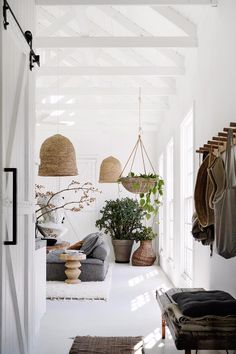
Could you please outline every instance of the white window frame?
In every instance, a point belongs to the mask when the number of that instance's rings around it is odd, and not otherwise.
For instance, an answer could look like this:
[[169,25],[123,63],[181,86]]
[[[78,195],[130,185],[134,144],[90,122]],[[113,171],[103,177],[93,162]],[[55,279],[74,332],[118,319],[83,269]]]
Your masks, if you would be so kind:
[[[164,208],[163,203],[164,199],[163,196],[160,196],[160,204],[161,202],[159,209],[158,218],[159,226],[158,224],[159,236],[159,252],[160,254],[164,252]],[[158,171],[160,178],[164,179],[164,157],[163,153],[159,156],[158,165]]]
[[166,149],[166,157],[167,161],[166,166],[166,231],[167,251],[167,256],[169,261],[174,261],[174,140],[175,139],[171,138],[168,143]]
[[[193,132],[194,126],[194,113],[192,108],[187,115],[183,121],[180,127],[181,152],[180,156],[181,166],[181,191],[180,195],[181,209],[181,238],[180,242],[181,248],[180,252],[181,256],[181,261],[180,265],[181,269],[181,275],[184,279],[186,283],[190,286],[192,285],[193,273],[193,239],[191,233],[192,222],[193,204],[193,197],[194,189],[193,191],[194,168],[194,150],[193,152],[194,144]],[[190,257],[190,263],[188,260]]]

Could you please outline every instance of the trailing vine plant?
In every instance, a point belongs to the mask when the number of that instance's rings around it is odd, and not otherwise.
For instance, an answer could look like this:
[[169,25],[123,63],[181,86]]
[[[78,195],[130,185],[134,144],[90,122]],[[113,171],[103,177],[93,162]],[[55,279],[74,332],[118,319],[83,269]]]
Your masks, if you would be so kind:
[[150,179],[155,181],[154,186],[150,187],[147,193],[141,193],[139,194],[140,198],[139,202],[145,213],[145,216],[148,221],[153,215],[154,219],[157,215],[159,207],[161,203],[160,198],[163,194],[164,190],[164,180],[157,174],[152,173],[148,174],[138,174],[138,175],[133,172],[130,172],[128,176],[131,177],[136,178],[134,177],[150,180]]

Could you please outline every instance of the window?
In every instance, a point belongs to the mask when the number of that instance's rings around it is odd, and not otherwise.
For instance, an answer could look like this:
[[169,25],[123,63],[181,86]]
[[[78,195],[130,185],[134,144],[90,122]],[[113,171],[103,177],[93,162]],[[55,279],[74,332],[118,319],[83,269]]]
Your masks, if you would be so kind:
[[181,125],[181,214],[181,238],[182,236],[181,245],[182,252],[181,257],[182,263],[181,267],[182,269],[183,275],[187,280],[191,281],[192,277],[193,248],[193,239],[191,233],[192,224],[193,204],[193,111],[192,109],[184,120]]
[[[164,233],[164,228],[163,211],[163,197],[160,197],[160,201],[161,203],[159,209],[159,251],[160,253],[163,252],[164,244],[163,245]],[[164,176],[164,167],[163,154],[161,154],[159,158],[159,162],[158,164],[159,168],[159,172],[158,172],[160,177],[163,178]]]
[[166,189],[167,192],[166,197],[166,213],[167,217],[166,219],[167,225],[166,223],[167,239],[167,255],[170,260],[174,260],[174,234],[173,230],[174,222],[174,198],[173,177],[173,172],[174,168],[173,161],[173,137],[169,142],[167,146],[167,162]]

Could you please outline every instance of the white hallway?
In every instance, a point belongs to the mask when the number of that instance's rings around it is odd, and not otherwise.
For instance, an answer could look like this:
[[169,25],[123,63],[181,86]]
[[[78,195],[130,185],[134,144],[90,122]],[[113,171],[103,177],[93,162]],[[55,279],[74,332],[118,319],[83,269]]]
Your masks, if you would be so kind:
[[167,354],[178,353],[168,332],[166,340],[161,340],[161,316],[155,293],[157,289],[161,288],[165,289],[169,288],[171,284],[160,268],[156,265],[149,267],[135,267],[125,264],[113,264],[113,270],[110,297],[108,301],[102,301],[96,300],[92,301],[66,300],[47,300],[47,311],[42,320],[40,333],[36,346],[36,352],[33,354],[68,354],[73,341],[71,338],[77,335],[114,336],[137,336],[141,335],[144,337],[146,354],[155,354],[153,353]]

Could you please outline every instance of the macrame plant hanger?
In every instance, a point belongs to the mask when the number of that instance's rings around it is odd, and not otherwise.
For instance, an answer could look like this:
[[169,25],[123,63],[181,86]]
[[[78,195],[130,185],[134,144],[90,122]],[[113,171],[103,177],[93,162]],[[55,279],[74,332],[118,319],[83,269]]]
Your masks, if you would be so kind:
[[[138,138],[126,163],[122,171],[120,176],[120,180],[124,187],[129,191],[133,193],[146,193],[154,181],[149,180],[148,178],[144,178],[136,176],[136,177],[132,176],[132,170],[137,154],[139,147],[140,149],[144,174],[147,175],[147,170],[145,162],[146,158],[151,167],[153,174],[156,175],[156,173],[152,163],[149,157],[146,149],[142,140],[141,114],[141,88],[139,88],[139,95],[138,99],[139,103],[139,117]],[[128,177],[122,177],[123,173],[130,162],[131,162],[130,169]]]

